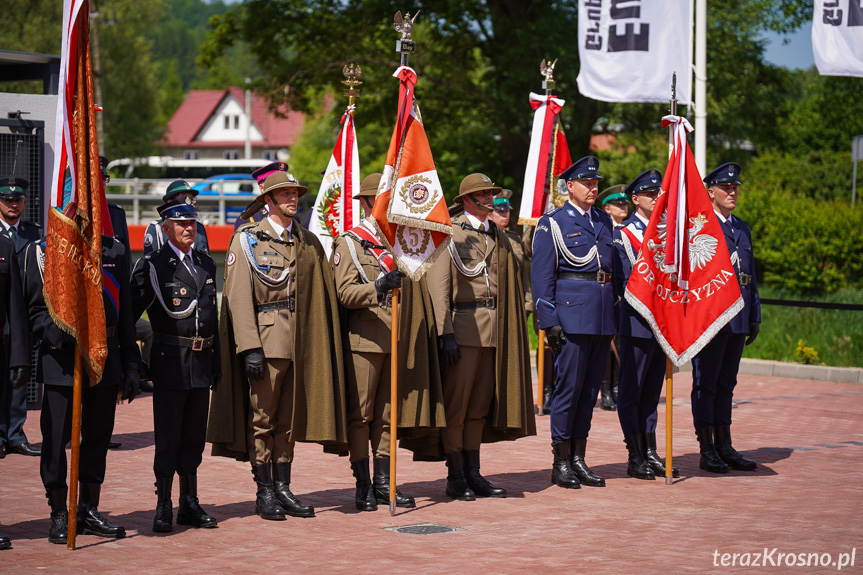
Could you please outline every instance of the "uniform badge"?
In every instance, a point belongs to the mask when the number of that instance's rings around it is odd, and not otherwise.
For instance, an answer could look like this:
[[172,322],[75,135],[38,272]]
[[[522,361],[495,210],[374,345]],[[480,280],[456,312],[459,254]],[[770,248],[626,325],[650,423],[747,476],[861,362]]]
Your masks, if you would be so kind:
[[186,295],[187,293],[187,289],[184,287],[180,289],[180,295]]
[[143,241],[143,246],[148,247],[152,244],[153,240],[153,239],[152,235],[148,233],[149,234],[146,234]]
[[186,205],[191,205],[192,203],[192,198],[188,196],[186,196],[184,201]]
[[181,299],[179,298],[173,298],[173,304],[175,307],[180,306],[181,302]]
[[568,209],[567,212],[569,216],[574,217],[575,217],[575,211],[571,209]]
[[234,254],[233,252],[228,255],[226,262],[226,265],[229,266],[233,265],[236,260],[235,252]]
[[569,234],[568,233],[567,238],[577,237],[583,234],[580,233],[582,232],[577,232],[575,233]]
[[338,266],[341,258],[341,257],[340,253],[336,252],[334,255],[334,265]]
[[16,181],[14,177],[8,179],[8,185],[13,187],[16,186]]

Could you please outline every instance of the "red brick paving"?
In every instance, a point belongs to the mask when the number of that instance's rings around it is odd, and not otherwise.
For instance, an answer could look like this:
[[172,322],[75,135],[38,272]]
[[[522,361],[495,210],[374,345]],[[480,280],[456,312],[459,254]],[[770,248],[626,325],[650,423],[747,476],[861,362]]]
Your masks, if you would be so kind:
[[[483,448],[483,473],[512,494],[508,499],[455,502],[444,496],[444,464],[413,462],[401,451],[401,490],[417,497],[419,508],[390,516],[385,506],[373,513],[354,511],[353,482],[347,459],[324,454],[316,445],[298,445],[292,490],[317,509],[317,518],[267,522],[253,515],[254,487],[248,465],[206,455],[198,476],[202,506],[221,522],[217,530],[198,530],[176,525],[173,534],[155,535],[150,530],[155,504],[152,471],[151,395],[118,408],[115,438],[124,444],[110,455],[100,511],[127,528],[128,538],[116,541],[80,536],[76,553],[47,542],[48,509],[38,472],[38,458],[10,455],[0,462],[0,534],[12,537],[14,548],[0,552],[0,572],[87,573],[100,572],[229,573],[278,570],[287,572],[500,573],[567,571],[595,573],[736,571],[714,565],[714,553],[761,553],[765,547],[786,553],[850,553],[856,546],[855,565],[842,571],[860,572],[863,564],[863,497],[859,488],[863,469],[863,386],[743,375],[735,397],[746,402],[733,411],[735,446],[760,462],[759,472],[732,472],[722,477],[700,471],[688,405],[689,373],[676,377],[675,462],[682,474],[673,486],[628,478],[625,474],[626,455],[616,414],[595,410],[587,462],[607,479],[608,487],[566,490],[551,486],[548,417],[537,418],[539,436]],[[431,522],[458,527],[461,531],[431,535],[398,534],[385,528]],[[836,568],[779,566],[766,566],[767,572],[833,572]],[[38,412],[30,412],[26,430],[32,442],[39,442]],[[664,432],[664,412],[661,408],[660,438]]]

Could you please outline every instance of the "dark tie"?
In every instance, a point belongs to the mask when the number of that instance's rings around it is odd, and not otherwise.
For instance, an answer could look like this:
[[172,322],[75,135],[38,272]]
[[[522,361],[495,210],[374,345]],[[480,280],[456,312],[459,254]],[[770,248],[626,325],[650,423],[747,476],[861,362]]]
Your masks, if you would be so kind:
[[18,236],[16,227],[12,226],[9,229],[9,235],[13,243],[17,244],[17,242]]
[[197,280],[197,274],[191,258],[190,254],[186,254],[183,258],[183,262],[194,279]]

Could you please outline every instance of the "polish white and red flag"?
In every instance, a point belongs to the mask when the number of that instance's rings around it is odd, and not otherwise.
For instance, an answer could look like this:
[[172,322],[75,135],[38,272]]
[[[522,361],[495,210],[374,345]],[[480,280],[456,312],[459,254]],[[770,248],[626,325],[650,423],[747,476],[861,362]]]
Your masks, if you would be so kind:
[[400,80],[397,122],[391,140],[384,169],[373,209],[373,215],[381,240],[392,253],[400,269],[414,280],[420,279],[438,256],[446,250],[452,234],[452,225],[414,92],[417,76],[414,70],[406,66],[400,66],[393,75]]
[[664,116],[663,127],[672,126],[673,152],[666,169],[660,193],[643,238],[641,249],[626,287],[625,297],[628,303],[644,317],[664,351],[674,364],[679,367],[696,355],[743,307],[743,300],[719,221],[714,211],[686,140],[686,134],[693,129],[686,119],[678,116]]
[[535,225],[540,217],[553,207],[551,200],[553,191],[557,185],[558,175],[571,165],[572,161],[559,115],[565,101],[552,95],[547,96],[530,93],[530,105],[535,111],[518,222],[519,225]]
[[356,133],[353,115],[356,107],[352,105],[347,108],[340,121],[342,127],[337,138],[333,152],[323,176],[322,181],[313,209],[308,229],[317,236],[327,253],[331,251],[335,237],[359,224],[359,211],[353,204],[354,191],[360,189],[360,168],[356,140]]

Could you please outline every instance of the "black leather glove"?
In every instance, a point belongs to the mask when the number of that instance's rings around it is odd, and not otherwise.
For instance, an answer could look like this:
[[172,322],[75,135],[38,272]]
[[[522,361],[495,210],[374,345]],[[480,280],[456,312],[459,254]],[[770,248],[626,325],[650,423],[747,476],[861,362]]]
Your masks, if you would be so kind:
[[210,389],[214,391],[216,390],[220,381],[221,377],[221,373],[215,373],[212,377],[212,382],[210,386]]
[[140,378],[138,370],[130,368],[124,374],[123,388],[121,398],[121,400],[125,400],[131,403],[135,397],[140,393]]
[[760,331],[760,324],[752,321],[749,325],[749,335],[745,342],[746,347],[747,346],[753,343],[756,339]]
[[446,334],[438,338],[438,342],[441,355],[445,363],[450,366],[454,366],[462,357],[459,347],[454,338],[454,334]]
[[378,293],[382,295],[395,288],[401,287],[402,279],[406,274],[398,270],[393,270],[375,280],[375,288]]
[[255,348],[246,351],[243,355],[243,359],[247,377],[251,380],[256,381],[264,379],[264,355],[261,348]]
[[26,385],[31,380],[31,370],[29,366],[25,366],[21,367],[12,367],[10,370],[10,382],[14,389],[18,389]]
[[545,329],[545,336],[550,348],[554,354],[559,354],[565,341],[565,336],[563,329],[559,324]]

